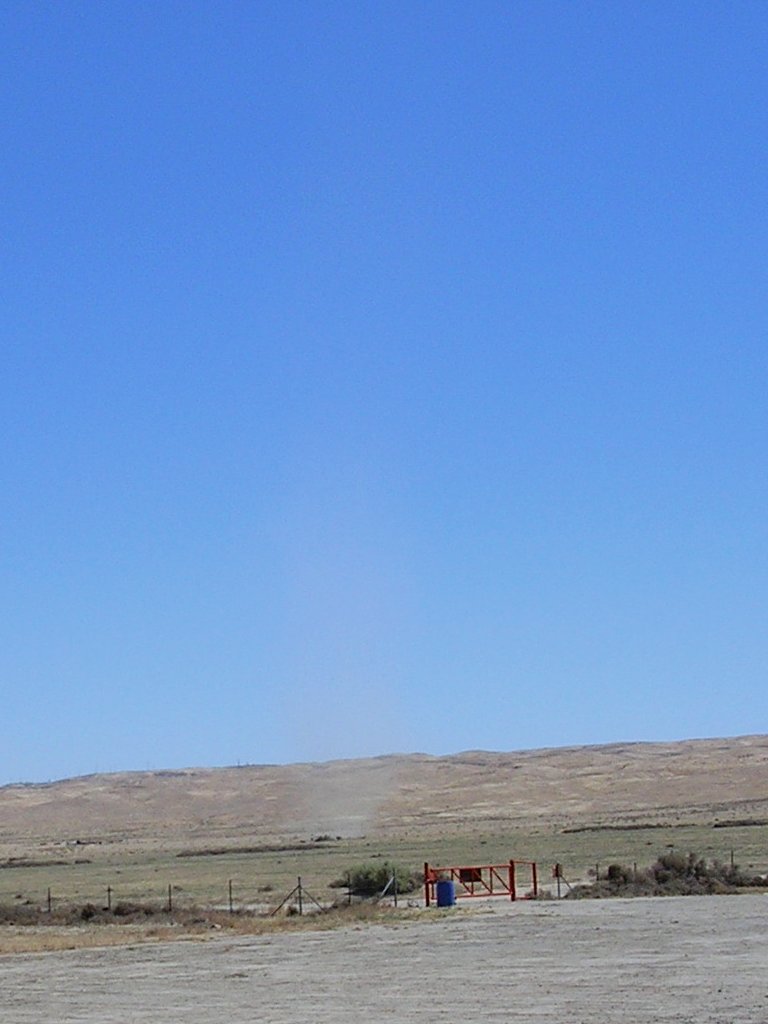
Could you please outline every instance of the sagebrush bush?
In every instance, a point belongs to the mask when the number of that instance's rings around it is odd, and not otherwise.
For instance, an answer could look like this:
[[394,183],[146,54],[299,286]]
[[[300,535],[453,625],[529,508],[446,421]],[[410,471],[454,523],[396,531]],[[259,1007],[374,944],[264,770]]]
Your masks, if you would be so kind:
[[728,893],[749,886],[762,886],[766,884],[764,877],[745,873],[737,865],[727,866],[716,860],[710,862],[694,853],[683,854],[671,851],[659,856],[649,868],[638,869],[616,863],[609,865],[605,878],[598,879],[593,885],[576,886],[569,895],[576,897],[594,897],[656,895],[686,895]]
[[619,885],[625,885],[632,881],[634,877],[634,871],[623,865],[615,863],[609,865],[607,872],[607,880],[610,884]]
[[348,887],[353,894],[362,897],[373,897],[381,894],[394,875],[396,879],[398,892],[405,893],[413,891],[420,883],[420,877],[407,869],[384,860],[373,863],[367,863],[353,867],[341,878],[332,883],[334,887]]

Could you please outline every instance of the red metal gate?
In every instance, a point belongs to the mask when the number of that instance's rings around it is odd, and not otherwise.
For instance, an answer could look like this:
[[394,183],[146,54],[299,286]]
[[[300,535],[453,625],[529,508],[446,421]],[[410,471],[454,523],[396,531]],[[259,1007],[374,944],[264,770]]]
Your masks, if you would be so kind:
[[[533,862],[511,860],[505,864],[474,866],[452,866],[434,867],[425,862],[424,867],[424,885],[426,906],[429,907],[435,900],[435,890],[438,881],[453,881],[457,898],[472,898],[496,896],[505,896],[513,901],[519,898],[528,899],[538,896],[538,878],[537,865]],[[518,880],[518,868],[529,868],[529,881]]]

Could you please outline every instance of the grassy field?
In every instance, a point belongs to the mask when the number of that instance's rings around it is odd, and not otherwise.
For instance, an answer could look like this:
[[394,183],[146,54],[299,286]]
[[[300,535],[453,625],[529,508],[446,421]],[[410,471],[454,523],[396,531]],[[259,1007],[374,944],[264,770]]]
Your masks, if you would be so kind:
[[426,860],[433,865],[468,865],[506,863],[510,858],[537,861],[541,883],[551,885],[551,866],[559,861],[569,882],[586,881],[613,862],[646,867],[669,848],[729,863],[731,855],[742,868],[762,873],[768,872],[768,826],[716,828],[703,825],[684,825],[653,828],[513,831],[419,837],[414,834],[314,842],[273,844],[267,849],[238,849],[205,853],[199,845],[196,856],[178,856],[185,851],[182,841],[166,849],[134,844],[127,850],[118,842],[80,846],[67,863],[53,863],[66,858],[58,851],[39,848],[13,866],[0,867],[0,904],[46,905],[49,888],[54,906],[70,903],[106,905],[108,887],[113,905],[120,901],[166,903],[170,885],[174,907],[228,906],[230,880],[235,907],[275,907],[296,884],[298,876],[311,895],[324,904],[339,898],[344,892],[331,886],[356,864],[385,859],[419,872]]

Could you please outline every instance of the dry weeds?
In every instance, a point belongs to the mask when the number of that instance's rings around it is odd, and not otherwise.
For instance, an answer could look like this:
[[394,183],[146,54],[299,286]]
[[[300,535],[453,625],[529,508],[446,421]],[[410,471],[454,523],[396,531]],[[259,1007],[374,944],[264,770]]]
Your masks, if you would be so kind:
[[213,912],[202,910],[169,915],[163,913],[150,917],[139,915],[123,924],[104,917],[84,923],[75,923],[75,915],[68,924],[60,919],[47,924],[45,915],[41,913],[34,924],[0,926],[0,955],[133,945],[169,941],[203,941],[224,934],[246,936],[325,931],[343,927],[377,924],[394,924],[413,919],[420,912],[412,908],[367,902],[348,905],[333,906],[322,912],[268,916],[240,913]]

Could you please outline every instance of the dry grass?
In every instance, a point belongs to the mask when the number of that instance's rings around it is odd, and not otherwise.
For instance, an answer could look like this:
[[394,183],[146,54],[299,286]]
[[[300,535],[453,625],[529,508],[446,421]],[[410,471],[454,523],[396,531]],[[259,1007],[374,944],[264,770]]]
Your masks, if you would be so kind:
[[153,932],[137,927],[114,927],[110,929],[93,926],[74,927],[70,926],[57,926],[25,928],[6,926],[0,929],[0,956],[27,953],[38,953],[104,947],[134,945],[139,943],[168,940],[182,937],[169,930]]
[[[42,786],[0,787],[0,906],[15,908],[0,932],[0,952],[34,939],[49,948],[200,937],[225,929],[265,927],[257,915],[275,908],[301,877],[306,888],[322,904],[331,904],[339,893],[330,885],[356,864],[388,861],[418,872],[426,860],[434,865],[503,863],[511,857],[540,864],[540,881],[551,886],[550,867],[558,861],[571,884],[590,880],[597,866],[647,864],[666,852],[694,850],[703,857],[730,863],[731,851],[743,869],[768,874],[768,736],[669,744],[636,744],[499,754],[477,752],[439,759],[418,755],[316,765],[273,766],[95,776]],[[171,885],[175,920],[165,922],[159,912],[143,920],[56,920],[56,913],[91,903],[99,913],[111,894],[112,903],[164,904]],[[44,923],[19,924],[46,908],[49,888],[55,913]],[[211,917],[228,906],[230,881],[238,914]],[[291,919],[278,927],[318,927]]]
[[414,830],[433,836],[477,828],[498,831],[543,824],[564,827],[587,823],[635,825],[654,819],[700,821],[712,819],[768,820],[768,736],[754,736],[719,740],[626,744],[503,753],[477,751],[446,757],[415,755],[313,764],[97,775],[37,786],[23,785],[0,787],[0,843],[21,843],[22,849],[0,850],[0,861],[16,856],[41,859],[41,851],[28,850],[29,840],[43,838],[54,844],[45,852],[48,859],[91,857],[105,839],[125,844],[157,842],[158,848],[184,850],[303,841],[319,835],[392,834]]
[[324,931],[344,927],[359,927],[372,924],[394,924],[413,919],[420,911],[410,908],[368,902],[333,906],[322,912],[312,912],[302,915],[286,913],[272,916],[199,910],[170,914],[158,910],[148,915],[138,912],[128,920],[103,914],[84,923],[79,913],[80,908],[71,907],[68,914],[48,915],[42,912],[25,924],[6,924],[0,928],[0,955],[68,950],[173,941],[203,941],[222,934],[246,936],[291,932]]
[[181,911],[197,907],[227,909],[228,883],[232,879],[235,908],[264,912],[274,909],[296,884],[299,874],[310,894],[323,904],[333,903],[340,893],[330,885],[356,864],[387,860],[418,871],[426,860],[435,865],[504,863],[511,857],[539,862],[541,883],[551,884],[550,869],[557,862],[563,865],[565,876],[571,884],[590,880],[597,864],[604,871],[610,863],[647,865],[670,849],[685,852],[693,850],[705,858],[729,863],[732,849],[740,867],[762,873],[768,872],[768,826],[716,828],[712,825],[683,823],[643,829],[567,832],[553,827],[455,833],[447,829],[440,837],[423,837],[417,834],[354,839],[307,845],[294,850],[178,858],[173,848],[162,850],[105,843],[94,849],[91,864],[0,869],[0,905],[46,909],[48,886],[52,891],[54,909],[91,903],[99,909],[107,904],[107,888],[111,886],[113,905],[130,902],[163,906],[171,883],[174,909]]

